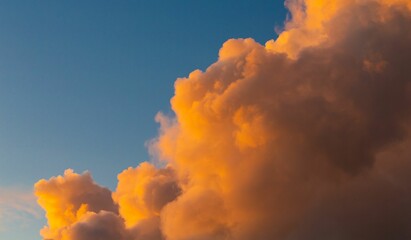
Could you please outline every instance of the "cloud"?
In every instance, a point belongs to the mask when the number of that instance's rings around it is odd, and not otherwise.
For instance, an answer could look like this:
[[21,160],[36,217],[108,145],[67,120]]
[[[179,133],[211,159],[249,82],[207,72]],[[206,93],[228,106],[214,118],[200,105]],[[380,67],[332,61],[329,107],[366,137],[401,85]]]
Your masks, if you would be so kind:
[[10,187],[6,188],[2,187],[0,190],[0,231],[7,227],[5,226],[10,224],[23,226],[27,224],[34,219],[39,219],[41,216],[41,210],[36,203],[36,199],[31,190],[26,190],[19,187]]
[[78,175],[68,171],[64,176],[40,181],[35,187],[39,202],[46,211],[49,224],[42,232],[44,238],[52,231],[54,239],[94,239],[102,234],[108,239],[137,239],[198,240],[214,239],[235,240],[262,239],[301,240],[318,239],[409,239],[411,235],[411,189],[409,173],[411,169],[411,69],[408,65],[411,61],[411,4],[405,0],[351,0],[345,1],[291,0],[286,2],[292,15],[278,39],[262,45],[251,39],[229,39],[221,48],[218,61],[204,71],[196,70],[186,78],[178,79],[175,84],[175,94],[171,101],[175,118],[158,114],[156,118],[160,125],[159,136],[151,143],[150,150],[166,167],[161,169],[145,162],[136,168],[129,168],[119,175],[118,187],[112,195],[107,190],[96,185],[88,174]]
[[166,167],[162,169],[158,169],[148,163],[143,163],[136,168],[129,168],[118,175],[118,185],[116,190],[113,194],[114,199],[120,205],[120,214],[124,220],[126,225],[132,233],[133,239],[145,240],[143,239],[151,240],[162,239],[162,235],[160,229],[160,214],[164,206],[173,201],[179,196],[181,192],[174,169],[170,167]]
[[46,217],[48,221],[48,226],[44,227],[41,231],[42,236],[47,239],[63,239],[69,229],[79,221],[81,221],[92,213],[98,213],[101,211],[107,211],[117,214],[118,210],[118,206],[112,200],[110,190],[97,185],[92,179],[90,173],[86,172],[80,175],[75,173],[70,168],[64,172],[64,176],[54,177],[48,180],[40,180],[35,185],[35,195],[37,196],[39,205],[46,211]]
[[41,231],[41,235],[46,239],[79,240],[108,239],[125,240],[137,239],[142,240],[162,239],[160,228],[160,212],[167,203],[173,201],[181,192],[174,170],[169,167],[162,169],[157,169],[149,163],[144,163],[135,169],[129,168],[118,175],[119,182],[116,192],[112,193],[107,189],[96,184],[89,173],[77,174],[70,169],[66,170],[63,176],[54,177],[48,180],[41,180],[35,184],[35,193],[41,206],[46,212],[48,223]]
[[142,220],[157,216],[159,215],[163,207],[169,202],[173,201],[180,193],[180,189],[177,183],[177,179],[172,168],[157,169],[152,165],[148,163],[143,163],[135,169],[129,168],[118,175],[118,185],[116,190],[113,194],[114,199],[120,205],[120,213],[125,220],[127,226],[133,226]]
[[124,223],[120,217],[114,213],[102,210],[98,213],[89,212],[85,214],[83,218],[75,223],[67,229],[63,236],[63,239],[88,240],[96,239],[103,240],[111,240],[118,239],[116,240],[129,239],[127,233],[124,226]]

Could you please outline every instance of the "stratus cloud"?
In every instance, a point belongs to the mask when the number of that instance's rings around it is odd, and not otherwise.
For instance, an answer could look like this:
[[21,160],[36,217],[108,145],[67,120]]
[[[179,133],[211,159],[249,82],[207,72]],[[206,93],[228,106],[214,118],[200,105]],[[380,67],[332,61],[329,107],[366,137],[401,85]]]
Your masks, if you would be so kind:
[[2,187],[4,188],[0,188],[0,231],[5,229],[9,225],[16,225],[21,226],[27,224],[34,219],[37,219],[41,217],[41,210],[36,203],[36,199],[31,190],[22,189],[19,187],[10,187],[6,188]]
[[[167,168],[156,168],[146,162],[134,169],[130,168],[119,175],[119,185],[113,195],[114,205],[110,197],[102,197],[113,209],[87,208],[90,199],[73,197],[82,192],[81,188],[72,188],[59,182],[68,182],[72,172],[57,180],[41,181],[36,185],[39,202],[46,211],[50,226],[41,232],[45,238],[50,230],[67,229],[68,234],[54,235],[54,239],[94,239],[101,234],[105,239],[230,240],[269,239],[293,240],[320,239],[411,239],[411,139],[410,135],[411,97],[411,4],[406,0],[350,0],[344,1],[296,0],[286,2],[293,17],[277,40],[268,41],[264,47],[251,39],[231,39],[224,44],[219,53],[219,59],[204,72],[196,70],[186,78],[178,79],[175,84],[175,95],[171,102],[176,117],[156,116],[161,126],[159,136],[152,144],[151,151],[166,164]],[[56,189],[70,198],[53,198]],[[76,216],[66,220],[66,212]],[[41,185],[54,187],[45,187],[39,191]],[[93,188],[102,189],[93,183]]]

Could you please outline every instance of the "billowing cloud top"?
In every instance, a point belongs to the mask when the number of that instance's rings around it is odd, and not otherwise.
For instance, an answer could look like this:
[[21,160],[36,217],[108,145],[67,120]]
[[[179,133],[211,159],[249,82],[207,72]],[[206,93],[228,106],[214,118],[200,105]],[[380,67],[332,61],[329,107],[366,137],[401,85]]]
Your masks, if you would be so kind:
[[293,240],[326,239],[411,239],[411,145],[410,130],[411,118],[411,3],[407,0],[357,0],[337,1],[315,0],[290,0],[285,3],[293,16],[277,40],[268,41],[264,46],[251,39],[232,39],[225,42],[219,53],[219,59],[204,72],[196,70],[186,78],[178,79],[175,84],[175,95],[170,102],[176,117],[168,117],[158,113],[157,119],[161,124],[159,135],[149,148],[166,167],[158,168],[147,162],[119,173],[117,190],[112,193],[94,183],[88,173],[78,175],[69,170],[63,176],[40,181],[34,186],[39,203],[45,210],[49,224],[40,232],[44,238],[59,240],[89,240],[96,239],[119,240],[229,240],[270,239]]

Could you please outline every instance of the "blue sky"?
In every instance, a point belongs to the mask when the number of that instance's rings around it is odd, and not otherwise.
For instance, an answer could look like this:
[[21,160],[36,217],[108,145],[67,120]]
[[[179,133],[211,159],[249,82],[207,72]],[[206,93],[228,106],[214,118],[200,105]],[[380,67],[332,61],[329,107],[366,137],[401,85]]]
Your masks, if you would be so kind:
[[[277,36],[273,28],[282,26],[286,13],[281,0],[165,1],[154,0],[150,1],[32,1],[24,0],[18,1],[6,0],[0,2],[0,239],[16,240],[29,239],[39,239],[38,230],[44,223],[44,219],[26,210],[33,206],[25,206],[26,194],[39,179],[62,174],[65,168],[72,168],[77,172],[90,171],[97,183],[115,189],[117,174],[128,167],[149,159],[144,143],[155,136],[158,126],[153,119],[159,110],[170,114],[169,100],[173,94],[173,84],[176,78],[186,76],[195,69],[204,69],[217,59],[218,51],[224,41],[230,38],[252,37],[262,43]],[[19,207],[9,201],[22,202]]]

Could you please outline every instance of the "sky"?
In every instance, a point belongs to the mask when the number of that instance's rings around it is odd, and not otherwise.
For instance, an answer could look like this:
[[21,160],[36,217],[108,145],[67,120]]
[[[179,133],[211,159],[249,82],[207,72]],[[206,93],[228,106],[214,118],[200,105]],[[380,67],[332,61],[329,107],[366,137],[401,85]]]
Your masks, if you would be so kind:
[[172,115],[170,100],[174,93],[174,83],[177,77],[185,77],[195,69],[205,69],[218,58],[218,51],[227,39],[251,37],[262,44],[277,37],[275,29],[282,29],[287,13],[282,0],[169,1],[6,1],[0,1],[0,239],[18,240],[25,239],[41,239],[38,232],[45,223],[44,212],[32,202],[36,200],[30,195],[34,183],[41,179],[61,174],[70,167],[79,173],[88,170],[99,184],[114,190],[117,184],[117,174],[129,166],[136,166],[141,162],[150,159],[145,143],[156,136],[159,126],[153,119],[159,110]]

